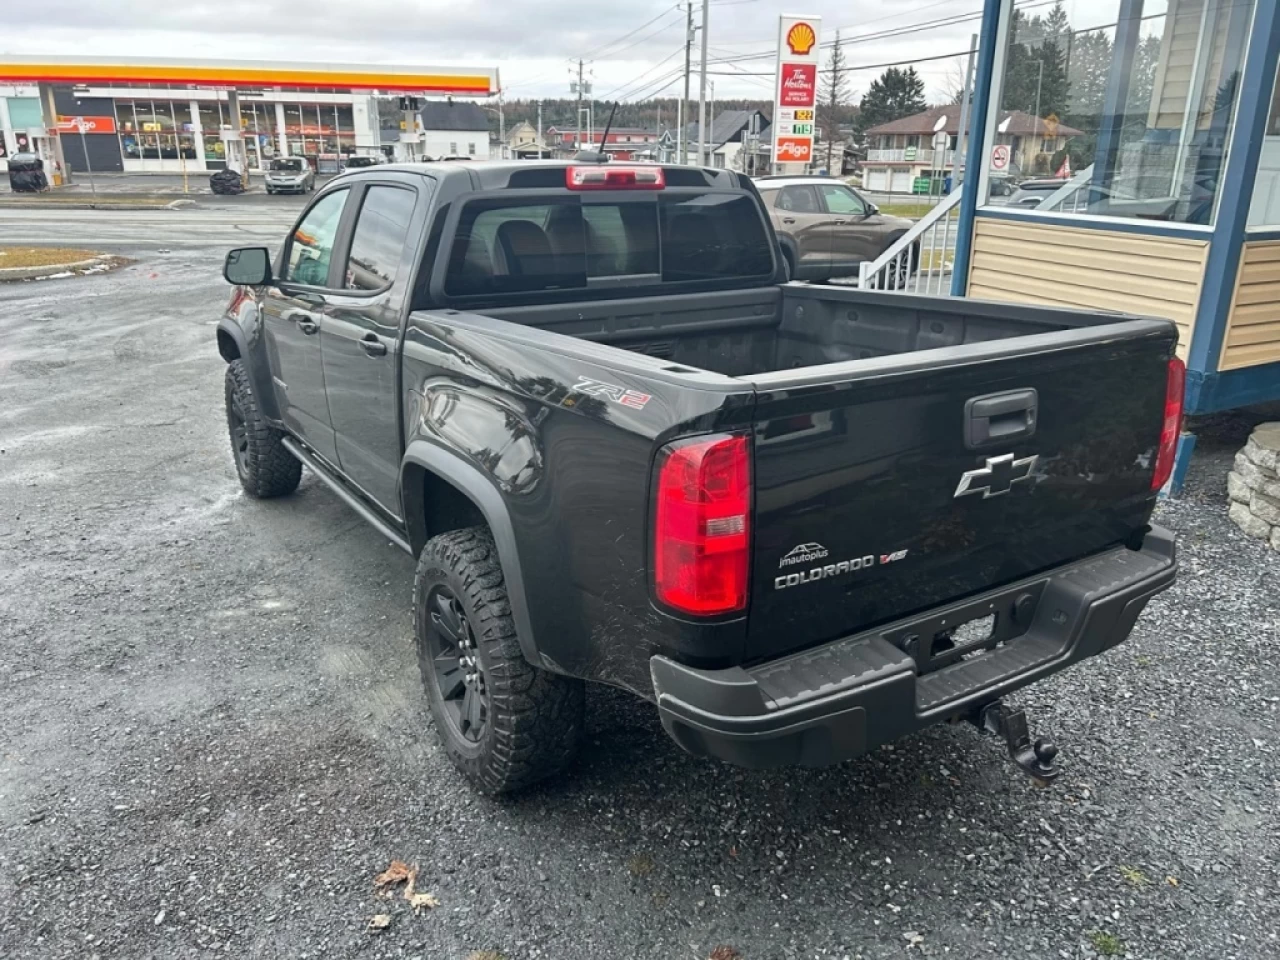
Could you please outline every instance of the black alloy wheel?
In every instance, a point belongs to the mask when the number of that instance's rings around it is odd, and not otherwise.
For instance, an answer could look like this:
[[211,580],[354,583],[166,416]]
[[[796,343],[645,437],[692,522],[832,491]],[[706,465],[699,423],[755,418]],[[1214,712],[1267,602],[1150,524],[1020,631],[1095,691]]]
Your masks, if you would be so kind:
[[238,397],[233,396],[228,408],[228,417],[231,440],[238,475],[243,482],[250,474],[250,451],[249,447],[250,439],[242,404]]
[[490,707],[487,677],[477,651],[475,635],[459,600],[446,585],[436,585],[428,599],[429,625],[427,635],[433,670],[432,674],[447,720],[459,736],[472,743],[479,743],[483,738],[489,721]]

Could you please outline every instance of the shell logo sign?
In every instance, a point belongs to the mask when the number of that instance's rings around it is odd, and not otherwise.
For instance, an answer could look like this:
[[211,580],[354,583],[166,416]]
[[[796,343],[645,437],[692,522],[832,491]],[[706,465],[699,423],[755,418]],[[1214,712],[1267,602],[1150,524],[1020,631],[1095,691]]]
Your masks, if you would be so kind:
[[786,33],[785,42],[793,56],[808,56],[818,40],[815,30],[807,22],[795,22]]
[[813,158],[814,129],[813,114],[816,103],[820,54],[820,18],[783,16],[779,20],[773,127],[773,157],[775,168],[791,167],[790,171],[778,169],[774,172],[793,172],[797,166],[807,166]]

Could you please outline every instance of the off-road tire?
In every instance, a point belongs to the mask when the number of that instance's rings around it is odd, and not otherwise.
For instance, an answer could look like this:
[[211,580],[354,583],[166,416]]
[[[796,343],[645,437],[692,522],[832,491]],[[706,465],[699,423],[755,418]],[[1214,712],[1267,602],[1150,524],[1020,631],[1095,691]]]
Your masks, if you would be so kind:
[[[522,788],[557,774],[569,765],[577,750],[583,726],[585,697],[584,682],[538,669],[528,662],[520,647],[496,547],[488,528],[480,526],[452,531],[432,538],[423,548],[416,567],[414,587],[414,628],[421,674],[433,719],[450,760],[480,793],[499,794]],[[437,586],[447,590],[458,601],[475,642],[475,653],[485,677],[488,717],[478,742],[467,739],[447,712],[432,660],[432,646],[427,631],[434,629],[427,604]]]
[[[225,379],[225,401],[233,458],[240,481],[246,493],[255,498],[270,498],[289,494],[297,488],[301,478],[302,464],[285,449],[282,443],[285,434],[269,425],[262,415],[247,372],[241,359],[235,359],[228,364]],[[243,434],[237,434],[237,424],[243,424]]]

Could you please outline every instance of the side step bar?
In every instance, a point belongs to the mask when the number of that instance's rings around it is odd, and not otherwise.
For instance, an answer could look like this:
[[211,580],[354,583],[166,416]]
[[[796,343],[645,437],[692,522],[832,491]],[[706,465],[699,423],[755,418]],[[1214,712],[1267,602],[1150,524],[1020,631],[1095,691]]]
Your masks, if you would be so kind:
[[353,510],[390,541],[405,552],[412,555],[412,549],[406,538],[387,523],[339,480],[335,477],[314,457],[291,437],[284,437],[281,442],[285,449],[307,467]]

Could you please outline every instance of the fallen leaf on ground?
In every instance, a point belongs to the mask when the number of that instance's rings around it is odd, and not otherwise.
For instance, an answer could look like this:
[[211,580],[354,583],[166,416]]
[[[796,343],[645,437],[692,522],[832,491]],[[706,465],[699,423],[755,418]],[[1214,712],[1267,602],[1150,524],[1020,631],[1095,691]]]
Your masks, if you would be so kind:
[[1166,879],[1169,885],[1176,887],[1179,886],[1179,881],[1176,877],[1172,876],[1167,876]]
[[429,893],[414,893],[406,892],[405,898],[417,913],[424,909],[432,909],[439,906],[440,902],[436,897]]
[[368,922],[367,929],[374,932],[385,930],[390,926],[392,918],[390,914],[378,914],[370,918]]
[[714,948],[709,956],[709,960],[742,960],[742,954],[734,948],[726,945],[719,945]]
[[396,860],[390,864],[389,868],[375,878],[375,886],[380,892],[389,893],[389,888],[406,881],[411,891],[416,877],[416,870],[402,861]]

